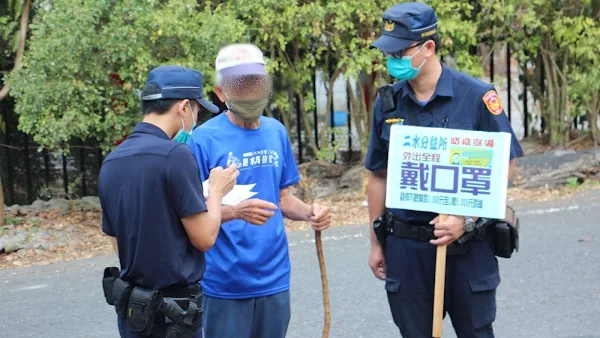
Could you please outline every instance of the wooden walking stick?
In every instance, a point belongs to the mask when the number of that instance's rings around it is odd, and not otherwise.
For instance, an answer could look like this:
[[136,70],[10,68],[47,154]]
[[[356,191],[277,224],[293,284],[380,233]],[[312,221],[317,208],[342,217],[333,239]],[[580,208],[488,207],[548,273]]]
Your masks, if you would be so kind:
[[[437,338],[442,338],[443,309],[444,305],[444,297],[445,277],[447,246],[447,244],[437,246],[435,279],[434,302],[432,337]],[[449,216],[445,214],[441,214],[438,221],[442,222],[446,221]]]
[[322,285],[323,301],[324,305],[324,325],[322,337],[327,338],[329,337],[330,317],[330,307],[329,298],[328,283],[325,262],[323,253],[321,235],[321,231],[315,231],[315,236],[317,252],[319,263],[321,275]]

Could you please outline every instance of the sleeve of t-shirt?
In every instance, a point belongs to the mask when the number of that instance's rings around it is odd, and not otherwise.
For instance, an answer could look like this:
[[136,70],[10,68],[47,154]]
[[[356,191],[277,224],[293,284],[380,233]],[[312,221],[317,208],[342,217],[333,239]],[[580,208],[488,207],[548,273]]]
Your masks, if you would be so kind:
[[206,152],[204,147],[193,138],[188,141],[188,146],[189,146],[199,169],[201,180],[204,181],[208,179],[210,174],[210,168],[208,160],[208,155]]
[[506,132],[511,134],[510,160],[523,155],[523,151],[519,142],[512,128],[509,120],[503,109],[495,89],[492,88],[484,94],[480,102],[480,131],[497,132]]
[[287,132],[280,134],[283,139],[284,145],[283,163],[282,174],[280,184],[280,189],[283,189],[292,186],[296,184],[300,181],[300,176],[299,172],[293,152],[289,138],[287,136]]
[[[117,235],[116,234],[108,216],[107,207],[106,208],[104,201],[103,203],[103,199],[100,199],[101,203],[102,215],[102,230],[106,235],[115,237]],[[99,194],[100,196],[100,191]]]
[[367,152],[364,164],[365,168],[371,171],[377,171],[387,169],[388,151],[387,147],[384,141],[381,137],[381,132],[382,128],[381,123],[382,119],[380,118],[381,114],[381,101],[378,95],[375,104],[373,118],[371,124],[371,128]]
[[199,170],[196,162],[189,147],[185,143],[175,147],[169,154],[166,159],[166,176],[167,190],[172,204],[179,218],[183,218],[207,210],[206,203],[203,194],[202,183]]

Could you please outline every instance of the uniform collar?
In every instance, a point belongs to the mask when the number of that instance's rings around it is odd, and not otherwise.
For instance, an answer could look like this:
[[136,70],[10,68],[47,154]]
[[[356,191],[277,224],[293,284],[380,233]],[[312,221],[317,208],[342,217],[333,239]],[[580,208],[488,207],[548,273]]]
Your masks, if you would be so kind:
[[[445,63],[440,62],[442,67],[442,72],[439,79],[437,84],[436,89],[431,99],[433,100],[436,96],[454,97],[453,82],[453,74],[451,69],[444,64]],[[410,86],[404,85],[401,96],[403,100],[406,95],[410,94],[411,98],[415,96]]]
[[133,133],[143,133],[150,134],[155,136],[166,140],[170,140],[170,139],[166,133],[156,125],[146,122],[141,122],[136,125],[136,126],[133,131]]

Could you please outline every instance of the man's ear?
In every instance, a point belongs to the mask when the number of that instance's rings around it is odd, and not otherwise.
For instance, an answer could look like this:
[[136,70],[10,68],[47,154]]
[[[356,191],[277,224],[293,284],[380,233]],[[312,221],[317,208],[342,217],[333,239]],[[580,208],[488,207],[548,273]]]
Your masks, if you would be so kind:
[[225,102],[225,96],[221,87],[217,86],[215,86],[214,89],[214,91],[217,96],[221,102]]

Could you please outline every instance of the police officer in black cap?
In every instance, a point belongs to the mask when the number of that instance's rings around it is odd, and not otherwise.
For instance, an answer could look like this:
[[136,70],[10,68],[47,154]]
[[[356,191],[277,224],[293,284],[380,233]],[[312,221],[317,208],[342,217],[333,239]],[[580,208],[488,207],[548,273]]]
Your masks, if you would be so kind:
[[475,230],[477,218],[450,215],[446,221],[440,221],[436,214],[398,209],[385,210],[388,151],[391,125],[395,123],[417,126],[512,133],[509,180],[514,171],[514,159],[523,154],[496,92],[492,86],[448,67],[440,61],[437,54],[440,43],[437,18],[433,9],[424,3],[412,2],[395,5],[383,13],[383,35],[373,43],[372,48],[377,48],[385,54],[390,75],[400,81],[380,89],[376,103],[365,166],[370,172],[368,188],[369,213],[372,224],[381,214],[391,214],[391,224],[400,229],[380,243],[372,228],[369,265],[377,278],[384,280],[393,319],[404,338],[423,338],[432,336],[433,301],[435,276],[436,245],[449,244],[446,272],[444,310],[449,314],[458,338],[493,337],[492,325],[496,315],[496,289],[500,282],[499,270],[491,236],[481,236],[466,243],[466,249],[456,253],[451,250],[452,244],[464,234]]
[[239,172],[235,165],[225,168],[217,167],[210,172],[208,194],[204,194],[197,164],[187,143],[201,107],[217,113],[218,108],[203,97],[203,76],[199,71],[174,65],[156,67],[150,73],[141,94],[143,119],[128,138],[106,157],[99,174],[99,195],[102,207],[102,231],[110,237],[120,262],[120,269],[112,266],[104,270],[103,287],[107,302],[115,307],[120,337],[202,337],[202,291],[198,282],[202,279],[205,269],[204,252],[210,249],[215,242],[222,222],[221,207],[222,199],[234,186]]

